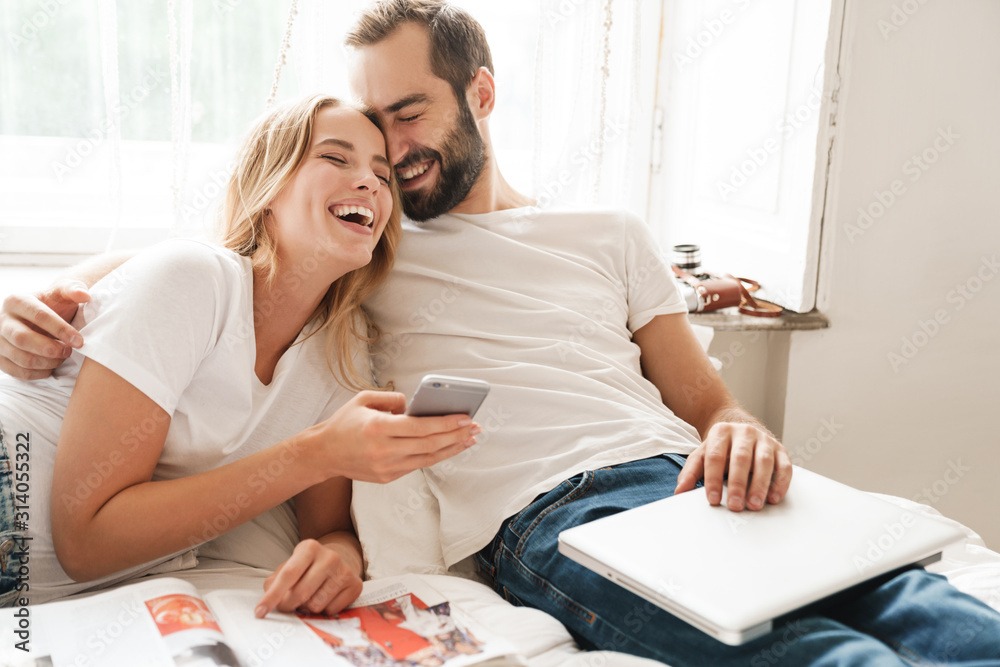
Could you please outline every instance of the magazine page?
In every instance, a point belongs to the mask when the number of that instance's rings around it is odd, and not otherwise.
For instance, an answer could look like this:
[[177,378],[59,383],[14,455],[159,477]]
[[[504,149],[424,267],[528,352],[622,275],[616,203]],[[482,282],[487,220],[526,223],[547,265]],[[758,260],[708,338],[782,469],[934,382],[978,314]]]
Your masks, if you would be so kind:
[[256,619],[252,613],[260,595],[244,591],[216,591],[205,596],[245,667],[304,664],[426,667],[461,667],[474,664],[524,664],[506,640],[493,637],[416,576],[404,576],[366,582],[362,594],[350,607],[333,617],[323,615],[270,613],[266,619]]
[[163,578],[131,585],[82,599],[50,603],[30,608],[32,633],[29,652],[4,650],[0,655],[0,665],[41,665],[84,667],[93,665],[162,666],[238,666],[234,652],[226,641],[214,616],[193,586],[179,579]]

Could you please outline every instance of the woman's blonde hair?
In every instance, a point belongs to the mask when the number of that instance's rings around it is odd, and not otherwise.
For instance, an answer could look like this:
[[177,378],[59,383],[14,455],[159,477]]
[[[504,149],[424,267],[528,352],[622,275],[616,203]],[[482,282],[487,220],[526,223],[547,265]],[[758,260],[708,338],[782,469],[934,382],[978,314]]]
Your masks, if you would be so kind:
[[[255,277],[271,284],[278,270],[278,257],[274,239],[265,223],[265,210],[295,173],[311,144],[316,115],[322,108],[347,106],[335,97],[314,95],[271,111],[256,122],[240,148],[233,173],[229,180],[219,222],[219,234],[222,245],[251,260]],[[367,358],[367,346],[378,337],[378,330],[361,303],[389,275],[401,234],[401,201],[394,169],[389,169],[393,207],[380,239],[368,264],[346,274],[333,283],[309,322],[320,320],[322,324],[309,335],[327,330],[327,359],[340,384],[349,389],[356,390],[374,387],[371,378],[358,372],[353,356],[359,351]],[[374,111],[364,108],[357,108],[383,133],[382,125]],[[339,372],[334,371],[334,358]]]

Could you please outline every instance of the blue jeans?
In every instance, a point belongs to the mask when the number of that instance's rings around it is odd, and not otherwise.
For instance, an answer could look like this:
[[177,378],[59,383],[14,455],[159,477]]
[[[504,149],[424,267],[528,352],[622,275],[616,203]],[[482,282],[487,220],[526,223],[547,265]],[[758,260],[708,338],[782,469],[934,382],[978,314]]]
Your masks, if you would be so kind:
[[15,444],[6,440],[2,425],[0,425],[0,608],[13,606],[20,596],[17,587],[22,555],[26,547],[24,531],[17,526],[15,520],[15,454],[9,448]]
[[681,667],[688,665],[738,665],[756,667],[822,665],[862,665],[955,664],[971,666],[1000,666],[1000,615],[986,605],[952,587],[944,577],[913,568],[869,588],[866,592],[782,624],[770,633],[736,648],[726,645],[558,553],[557,536],[562,530],[672,495],[684,457],[665,455],[578,474],[537,499],[504,523],[492,542],[477,554],[478,565],[493,581],[495,590],[513,604],[538,608],[558,617],[583,648],[623,651]]

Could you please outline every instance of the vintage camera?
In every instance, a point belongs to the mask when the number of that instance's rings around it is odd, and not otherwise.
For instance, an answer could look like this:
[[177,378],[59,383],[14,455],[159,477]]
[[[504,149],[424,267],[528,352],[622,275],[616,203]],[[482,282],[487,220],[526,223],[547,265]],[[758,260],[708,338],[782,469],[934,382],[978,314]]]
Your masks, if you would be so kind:
[[737,307],[741,305],[741,287],[738,279],[710,274],[701,269],[700,246],[692,244],[680,244],[672,247],[672,266],[680,289],[685,298],[689,312],[706,312],[728,307]]

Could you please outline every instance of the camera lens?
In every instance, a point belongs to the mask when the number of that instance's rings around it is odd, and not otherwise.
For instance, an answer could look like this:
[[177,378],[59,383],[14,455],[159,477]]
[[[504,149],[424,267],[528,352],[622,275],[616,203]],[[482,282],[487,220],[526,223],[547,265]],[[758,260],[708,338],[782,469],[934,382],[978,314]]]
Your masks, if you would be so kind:
[[691,273],[698,273],[701,265],[700,254],[700,246],[693,244],[683,244],[673,246],[673,258],[672,262],[674,266]]
[[440,388],[441,386],[441,384],[439,383],[434,383],[433,386],[435,388]]

